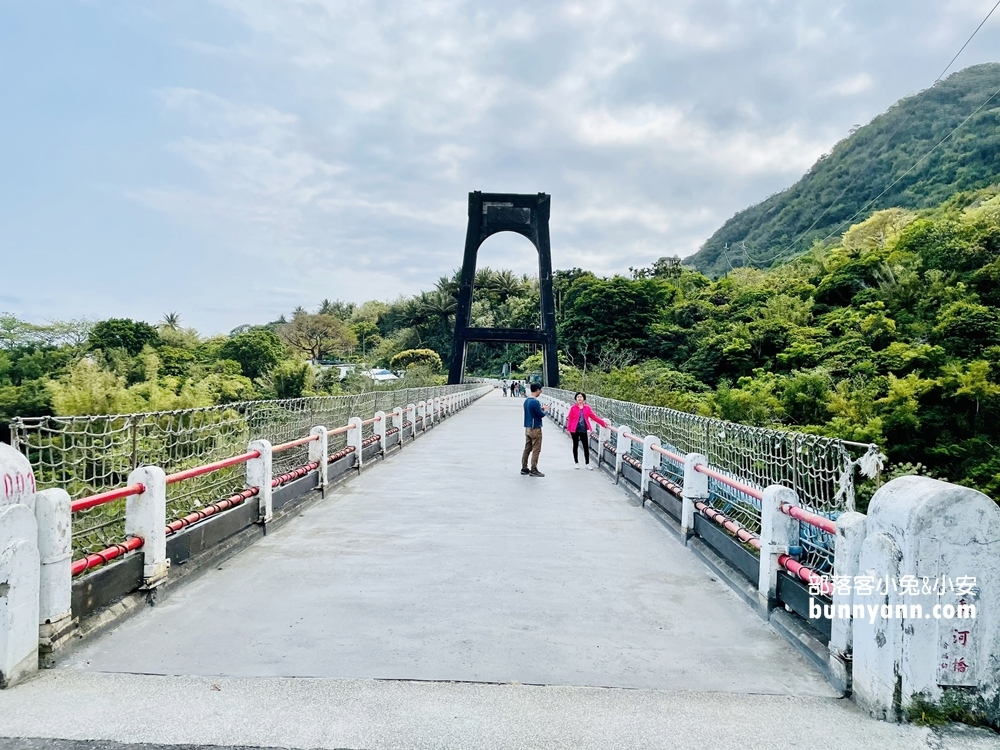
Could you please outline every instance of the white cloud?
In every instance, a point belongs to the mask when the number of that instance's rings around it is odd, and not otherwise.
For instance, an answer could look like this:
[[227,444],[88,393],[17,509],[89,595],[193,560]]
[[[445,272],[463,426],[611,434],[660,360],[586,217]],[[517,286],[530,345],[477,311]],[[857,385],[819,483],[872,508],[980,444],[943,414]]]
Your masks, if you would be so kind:
[[832,93],[844,96],[853,96],[867,91],[873,88],[875,84],[874,79],[867,73],[861,73],[836,83],[831,89]]
[[[265,265],[264,276],[284,290],[302,289],[302,305],[318,297],[391,297],[423,287],[460,264],[469,190],[551,192],[555,265],[586,265],[608,273],[647,263],[662,254],[691,253],[731,214],[789,185],[856,122],[865,122],[924,81],[915,63],[905,83],[882,72],[923,58],[905,42],[915,34],[934,34],[935,18],[958,28],[980,4],[964,0],[962,10],[939,11],[928,1],[888,9],[855,2],[821,7],[784,0],[573,1],[557,3],[386,2],[373,6],[328,0],[218,0],[231,25],[223,41],[185,26],[178,48],[212,70],[198,86],[161,89],[155,92],[169,136],[160,146],[189,170],[130,190],[136,201],[230,242],[236,252]],[[531,266],[530,254],[513,254],[511,265]]]

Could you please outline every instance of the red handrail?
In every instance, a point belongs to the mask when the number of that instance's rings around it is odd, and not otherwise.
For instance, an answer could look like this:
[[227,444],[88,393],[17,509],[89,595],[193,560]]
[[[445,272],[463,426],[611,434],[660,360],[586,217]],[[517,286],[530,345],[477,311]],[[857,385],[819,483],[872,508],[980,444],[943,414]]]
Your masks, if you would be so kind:
[[374,417],[367,420],[363,420],[361,424],[364,426],[375,423],[375,422],[379,421],[380,418]]
[[306,437],[287,442],[279,445],[272,446],[272,453],[277,453],[315,441],[319,439],[319,435],[311,435]]
[[730,487],[746,494],[759,500],[763,500],[763,496],[762,492],[754,488],[736,481],[729,477],[702,464],[696,464],[694,468],[699,472],[705,474]]
[[140,537],[132,537],[122,544],[118,544],[96,553],[91,554],[72,563],[71,570],[71,575],[75,576],[89,569],[108,562],[131,551],[141,548],[145,541]]
[[661,445],[653,444],[651,447],[654,452],[657,452],[676,462],[684,465],[685,459],[679,455],[663,448]]
[[834,592],[834,586],[830,580],[818,574],[814,571],[798,562],[788,555],[780,555],[777,563],[804,582],[817,586],[823,594],[832,597]]
[[254,450],[241,455],[232,457],[201,466],[180,471],[166,476],[166,484],[172,484],[192,478],[210,473],[257,458],[261,455],[259,451]]
[[808,511],[800,507],[782,503],[780,506],[780,510],[791,517],[796,519],[809,525],[820,529],[830,534],[836,534],[837,526],[835,521],[825,517]]
[[100,493],[79,499],[71,502],[71,512],[78,512],[101,505],[131,496],[141,494],[145,492],[145,486],[140,483]]
[[644,442],[644,439],[627,432],[623,432],[625,433],[620,433],[622,437],[626,438],[633,442],[642,443]]
[[351,429],[351,425],[345,425],[340,427],[328,430],[327,435],[333,435],[342,434],[347,432]]

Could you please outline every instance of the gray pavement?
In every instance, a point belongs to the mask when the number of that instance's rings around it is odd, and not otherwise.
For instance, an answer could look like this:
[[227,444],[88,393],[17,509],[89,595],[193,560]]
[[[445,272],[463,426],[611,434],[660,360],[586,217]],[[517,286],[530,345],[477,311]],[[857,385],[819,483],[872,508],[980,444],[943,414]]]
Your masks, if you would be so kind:
[[[637,750],[671,748],[710,750],[772,750],[797,747],[821,747],[825,750],[915,750],[997,750],[997,735],[980,732],[940,735],[923,728],[882,723],[862,715],[849,701],[838,699],[733,693],[383,681],[275,678],[164,677],[55,670],[15,689],[0,693],[0,737],[57,737],[73,740],[108,739],[131,744],[301,748],[349,748],[356,750],[519,750],[542,748],[565,750]],[[38,742],[26,749],[0,738],[0,747],[26,750],[90,750],[95,745],[68,746]]]
[[807,663],[642,509],[634,506],[602,474],[573,470],[569,440],[548,424],[539,479],[519,476],[521,401],[492,395],[472,406],[271,535],[65,659],[63,665],[0,695],[0,747],[15,750],[160,750],[160,746],[322,748],[579,748],[770,748],[822,743],[824,750],[940,748],[946,750],[996,750],[996,734],[945,732],[875,722],[835,695]]
[[521,400],[494,396],[477,403],[260,542],[75,654],[64,666],[76,669],[143,674],[405,679],[748,692],[832,697],[833,691],[790,646],[718,581],[644,510],[636,507],[602,474],[573,469],[569,440],[548,424],[541,465],[546,478],[520,476]]

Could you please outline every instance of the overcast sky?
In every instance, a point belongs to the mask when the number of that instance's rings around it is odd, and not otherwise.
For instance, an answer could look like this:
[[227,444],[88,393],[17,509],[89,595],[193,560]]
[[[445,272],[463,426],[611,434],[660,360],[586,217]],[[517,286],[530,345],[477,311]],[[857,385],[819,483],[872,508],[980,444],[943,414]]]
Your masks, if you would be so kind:
[[[207,334],[269,320],[300,305],[313,309],[325,297],[359,301],[416,293],[461,265],[468,191],[550,193],[553,264],[611,274],[672,254],[689,255],[731,214],[788,186],[856,124],[866,123],[901,97],[929,86],[996,0],[892,0],[853,2],[798,0],[625,0],[618,2],[523,2],[271,0],[93,0],[89,2],[0,1],[0,309],[33,319],[127,316],[155,322],[169,310]],[[491,238],[480,252],[481,265],[537,271],[536,255],[527,240],[510,234]],[[1000,11],[961,56],[953,70],[1000,57]]]

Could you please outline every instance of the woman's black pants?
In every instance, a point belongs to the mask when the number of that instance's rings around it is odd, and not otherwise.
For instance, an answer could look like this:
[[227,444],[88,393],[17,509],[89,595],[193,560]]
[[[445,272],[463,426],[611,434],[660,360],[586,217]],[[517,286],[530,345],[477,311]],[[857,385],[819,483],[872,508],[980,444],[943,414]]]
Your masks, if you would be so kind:
[[589,440],[588,432],[572,432],[573,448],[574,463],[579,463],[578,458],[578,446],[582,444],[584,453],[585,463],[589,464],[590,455]]

